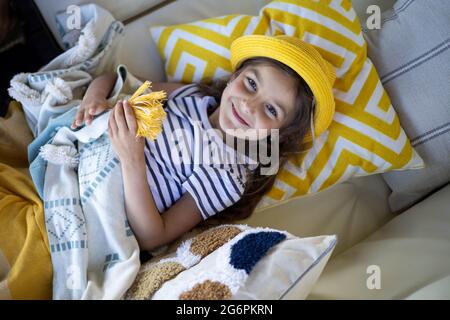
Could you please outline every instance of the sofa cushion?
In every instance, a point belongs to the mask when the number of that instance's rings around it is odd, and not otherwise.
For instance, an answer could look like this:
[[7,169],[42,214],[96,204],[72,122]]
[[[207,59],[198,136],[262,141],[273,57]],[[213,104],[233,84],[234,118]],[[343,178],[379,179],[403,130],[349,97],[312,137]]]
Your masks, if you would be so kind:
[[450,274],[450,235],[449,231],[450,219],[450,184],[406,211],[392,220],[369,237],[343,253],[330,260],[308,299],[398,299],[431,298],[450,299],[450,287],[448,286]]
[[333,186],[324,191],[290,200],[277,206],[261,210],[256,212],[248,218],[238,222],[257,227],[257,226],[270,227],[285,230],[299,237],[311,237],[323,234],[336,234],[339,240],[332,255],[338,255],[366,238],[395,217],[390,211],[387,200],[390,193],[390,189],[380,175],[372,175],[363,177],[354,178]]
[[378,69],[381,80],[391,99],[392,103],[400,118],[400,122],[411,140],[412,145],[425,161],[426,168],[418,170],[386,173],[382,175],[393,191],[389,199],[392,211],[400,211],[412,205],[450,180],[450,22],[450,2],[446,0],[424,1],[399,0],[392,9],[384,13],[382,17],[384,21],[380,30],[365,30],[365,35],[368,45],[368,54]]

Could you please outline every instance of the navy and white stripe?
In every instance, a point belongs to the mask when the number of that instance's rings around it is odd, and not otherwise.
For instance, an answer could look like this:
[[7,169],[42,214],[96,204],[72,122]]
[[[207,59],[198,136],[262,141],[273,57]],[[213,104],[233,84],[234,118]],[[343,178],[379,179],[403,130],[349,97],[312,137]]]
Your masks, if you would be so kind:
[[[222,150],[228,154],[237,152],[216,136],[206,135],[206,130],[212,129],[208,116],[208,108],[217,104],[216,100],[212,97],[202,97],[199,93],[198,88],[194,83],[177,89],[169,97],[165,106],[167,116],[163,124],[163,132],[153,141],[146,138],[145,145],[145,158],[149,185],[158,210],[162,213],[167,210],[187,191],[189,192],[196,202],[203,218],[206,219],[237,202],[241,197],[245,189],[246,173],[245,164],[220,164],[201,161],[203,157],[203,151],[202,146],[213,144],[216,150]],[[191,152],[182,152],[186,150]]]

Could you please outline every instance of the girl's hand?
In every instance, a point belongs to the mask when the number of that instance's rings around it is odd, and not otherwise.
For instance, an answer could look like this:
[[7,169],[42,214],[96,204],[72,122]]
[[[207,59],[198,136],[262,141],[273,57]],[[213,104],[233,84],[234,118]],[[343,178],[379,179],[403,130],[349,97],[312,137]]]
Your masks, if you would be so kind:
[[85,97],[82,101],[78,111],[71,126],[72,129],[75,129],[83,124],[84,120],[86,123],[86,125],[90,125],[93,121],[94,115],[100,114],[102,112],[106,109],[110,108],[107,99],[103,98],[94,97]]
[[114,150],[123,164],[139,163],[144,161],[144,138],[140,137],[136,138],[137,125],[133,110],[127,101],[119,101],[111,112],[109,119],[108,131]]

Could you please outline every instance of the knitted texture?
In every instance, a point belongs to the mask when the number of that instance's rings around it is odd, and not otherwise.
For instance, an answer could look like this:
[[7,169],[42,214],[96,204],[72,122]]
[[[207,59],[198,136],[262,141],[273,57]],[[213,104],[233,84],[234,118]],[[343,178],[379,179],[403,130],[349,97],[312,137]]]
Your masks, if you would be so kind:
[[133,285],[126,294],[125,299],[150,299],[155,292],[167,281],[173,278],[181,272],[197,264],[206,256],[228,242],[242,232],[241,228],[229,225],[215,227],[204,231],[192,238],[184,241],[179,245],[174,256],[165,258],[155,262],[151,260],[145,263],[142,267]]

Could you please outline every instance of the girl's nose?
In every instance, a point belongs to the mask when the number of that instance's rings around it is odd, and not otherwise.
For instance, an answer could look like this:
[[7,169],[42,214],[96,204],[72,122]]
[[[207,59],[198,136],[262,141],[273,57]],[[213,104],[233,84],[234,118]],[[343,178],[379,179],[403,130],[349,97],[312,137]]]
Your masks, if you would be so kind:
[[248,114],[249,114],[253,115],[256,111],[256,103],[255,99],[244,99],[243,102],[242,106],[243,110],[242,111]]

